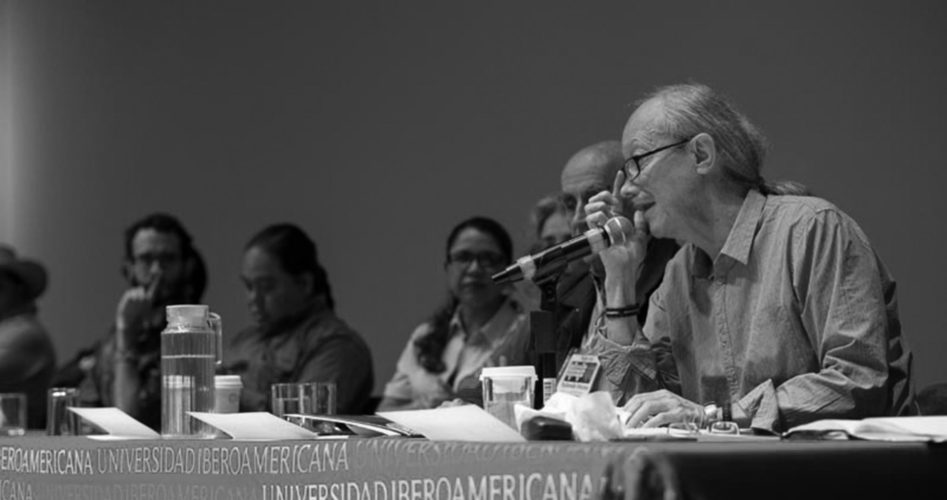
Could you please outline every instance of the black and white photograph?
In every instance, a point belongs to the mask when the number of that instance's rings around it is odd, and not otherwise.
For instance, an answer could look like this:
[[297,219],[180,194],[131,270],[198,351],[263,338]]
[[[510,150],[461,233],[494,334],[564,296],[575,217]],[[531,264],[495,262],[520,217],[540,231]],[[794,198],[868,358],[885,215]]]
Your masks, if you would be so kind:
[[[0,499],[125,498],[301,499],[870,498],[938,498],[947,486],[947,223],[947,98],[947,3],[936,1],[520,1],[0,0]],[[535,387],[497,411],[502,386]],[[563,370],[572,355],[595,361],[590,373]]]

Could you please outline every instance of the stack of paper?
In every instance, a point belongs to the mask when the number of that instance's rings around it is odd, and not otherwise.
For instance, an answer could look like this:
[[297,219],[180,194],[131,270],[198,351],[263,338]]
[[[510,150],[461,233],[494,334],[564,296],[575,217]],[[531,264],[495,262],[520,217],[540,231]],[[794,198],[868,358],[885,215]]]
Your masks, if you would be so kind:
[[810,437],[819,438],[853,438],[882,441],[947,442],[947,416],[917,416],[915,417],[888,417],[868,418],[861,420],[845,420],[841,419],[821,420],[795,427],[786,432],[784,436],[790,438]]
[[526,440],[518,432],[476,405],[463,405],[461,406],[419,410],[379,412],[377,414],[432,440],[480,441],[493,442],[521,442]]

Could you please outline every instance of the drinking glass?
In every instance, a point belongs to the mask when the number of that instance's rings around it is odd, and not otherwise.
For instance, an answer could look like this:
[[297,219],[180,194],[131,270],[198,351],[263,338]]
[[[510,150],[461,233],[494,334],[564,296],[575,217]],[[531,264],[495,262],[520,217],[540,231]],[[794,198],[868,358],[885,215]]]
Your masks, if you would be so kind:
[[325,415],[332,415],[336,413],[336,384],[332,382],[307,382],[303,383],[277,383],[271,385],[271,411],[275,416],[283,417],[288,414]]
[[27,399],[25,393],[0,393],[0,436],[20,436],[24,435],[26,430],[27,408]]
[[79,405],[79,393],[77,388],[67,388],[55,387],[48,389],[47,395],[47,435],[75,435],[79,434],[79,416],[68,410],[68,407],[75,407]]

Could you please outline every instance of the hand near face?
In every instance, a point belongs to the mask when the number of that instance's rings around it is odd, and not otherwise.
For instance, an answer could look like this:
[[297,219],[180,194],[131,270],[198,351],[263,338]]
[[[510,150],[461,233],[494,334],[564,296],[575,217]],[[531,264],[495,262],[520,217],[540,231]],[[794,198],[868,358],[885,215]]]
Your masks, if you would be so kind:
[[146,286],[138,286],[127,289],[123,294],[118,303],[116,315],[116,326],[118,330],[123,331],[139,327],[150,315],[154,314],[154,300],[156,292],[161,285],[163,279],[162,275],[158,275]]
[[683,398],[667,390],[660,390],[652,392],[637,394],[630,399],[623,407],[630,415],[625,423],[626,427],[657,427],[682,422],[700,423],[704,418],[703,406]]
[[[629,271],[636,272],[639,263],[644,260],[649,236],[644,225],[640,223],[640,216],[636,214],[634,222],[635,230],[630,240],[623,244],[613,246],[599,253],[607,275],[612,275]],[[586,220],[589,227],[602,227],[608,219],[620,215],[624,215],[621,210],[621,198],[619,192],[625,180],[624,172],[619,171],[616,176],[612,191],[603,191],[591,197],[585,206]]]

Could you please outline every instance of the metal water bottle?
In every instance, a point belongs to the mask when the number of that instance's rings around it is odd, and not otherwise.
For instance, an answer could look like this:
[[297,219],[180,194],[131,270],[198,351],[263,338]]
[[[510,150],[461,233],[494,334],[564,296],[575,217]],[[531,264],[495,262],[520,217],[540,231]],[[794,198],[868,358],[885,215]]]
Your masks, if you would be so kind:
[[214,384],[215,366],[218,355],[218,334],[211,321],[211,315],[207,305],[173,305],[166,308],[167,326],[161,334],[162,414],[161,434],[166,437],[213,438],[215,433],[211,427],[188,415],[188,411],[211,412],[214,408]]

